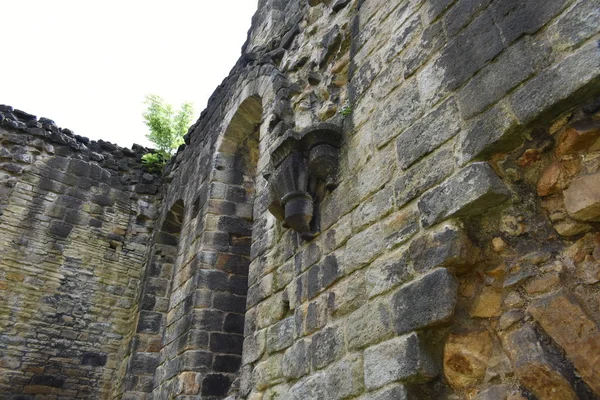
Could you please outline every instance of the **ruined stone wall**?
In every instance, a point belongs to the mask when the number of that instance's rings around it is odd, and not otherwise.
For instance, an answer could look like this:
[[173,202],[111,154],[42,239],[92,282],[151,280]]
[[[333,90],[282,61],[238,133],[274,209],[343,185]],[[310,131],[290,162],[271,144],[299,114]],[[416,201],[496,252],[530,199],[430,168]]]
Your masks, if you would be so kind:
[[119,148],[107,142],[93,142],[58,127],[51,121],[0,105],[0,399],[108,399],[113,388],[120,386],[119,371],[126,356],[128,341],[133,332],[147,243],[158,208],[156,202],[158,177],[142,170],[140,158],[147,150],[137,146],[134,150]]
[[[106,271],[134,268],[139,273],[124,297],[140,299],[131,306],[119,340],[125,349],[105,365],[106,378],[118,383],[101,395],[125,399],[377,399],[593,399],[600,396],[598,357],[600,353],[599,155],[600,65],[597,0],[544,1],[480,0],[261,0],[240,59],[216,91],[162,177],[160,212],[150,217],[130,202],[134,223],[122,227],[153,238],[129,255],[137,262],[111,264]],[[95,323],[108,324],[114,314],[93,316]],[[68,248],[89,249],[89,243],[66,241]],[[46,377],[39,390],[60,391]],[[35,345],[18,343],[11,348],[30,353]],[[11,186],[4,198],[16,200],[17,186]],[[129,181],[124,192],[131,196],[137,182]],[[15,374],[32,378],[20,363]],[[35,229],[42,241],[54,234]],[[20,340],[11,331],[6,340]],[[104,260],[91,270],[101,271]]]

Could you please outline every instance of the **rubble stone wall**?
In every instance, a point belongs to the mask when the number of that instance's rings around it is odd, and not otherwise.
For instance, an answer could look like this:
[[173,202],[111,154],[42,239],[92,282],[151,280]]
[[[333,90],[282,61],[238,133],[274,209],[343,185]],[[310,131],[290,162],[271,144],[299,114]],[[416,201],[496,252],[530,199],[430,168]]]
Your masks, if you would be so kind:
[[[362,400],[421,399],[593,399],[600,396],[600,181],[600,60],[597,0],[293,0],[261,0],[240,59],[217,90],[163,174],[159,193],[133,195],[144,175],[130,172],[117,175],[128,183],[111,189],[129,199],[129,223],[121,223],[124,240],[110,239],[106,244],[121,261],[87,263],[92,274],[133,270],[122,296],[134,301],[120,313],[90,314],[105,331],[122,327],[118,350],[97,344],[108,355],[102,378],[119,383],[110,388],[99,382],[95,393],[110,399],[358,399]],[[6,369],[55,399],[62,395],[52,376],[42,383],[23,363],[36,348],[15,331],[44,323],[43,317],[25,312],[2,339],[15,355]],[[38,187],[8,164],[21,166],[17,158],[2,165],[13,182],[3,193],[3,220],[19,201],[25,209],[34,202],[21,199],[21,184]],[[30,233],[45,243],[73,223],[62,215]],[[61,249],[99,249],[75,226]],[[159,211],[149,216],[140,209],[140,201],[160,201]],[[78,162],[72,157],[62,173],[78,175]],[[11,269],[29,271],[23,254]],[[28,290],[26,277],[6,291]],[[54,245],[41,256],[58,257]],[[141,247],[125,252],[137,236]],[[35,340],[46,345],[57,342],[44,337]],[[100,311],[109,303],[101,300],[93,309]],[[42,201],[59,201],[61,192]],[[96,194],[93,184],[85,196]]]
[[107,398],[114,387],[120,386],[119,373],[128,352],[127,346],[133,330],[146,251],[153,223],[158,213],[158,176],[143,172],[140,159],[147,150],[140,147],[123,149],[103,141],[93,142],[58,127],[50,121],[1,105],[0,115],[0,399],[52,399]]

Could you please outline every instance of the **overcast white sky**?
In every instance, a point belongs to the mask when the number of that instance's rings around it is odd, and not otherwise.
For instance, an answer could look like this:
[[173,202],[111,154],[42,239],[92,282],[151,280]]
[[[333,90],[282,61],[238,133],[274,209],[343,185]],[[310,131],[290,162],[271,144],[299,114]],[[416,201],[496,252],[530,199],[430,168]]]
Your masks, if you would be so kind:
[[237,61],[257,5],[257,0],[22,0],[0,0],[0,35],[3,44],[0,59],[0,102],[33,114],[53,119],[58,126],[68,128],[83,136],[111,141],[129,147],[134,143],[149,145],[144,136],[147,131],[142,119],[144,95],[151,93],[158,94],[177,108],[184,100],[194,103],[195,120],[206,105],[207,99]]

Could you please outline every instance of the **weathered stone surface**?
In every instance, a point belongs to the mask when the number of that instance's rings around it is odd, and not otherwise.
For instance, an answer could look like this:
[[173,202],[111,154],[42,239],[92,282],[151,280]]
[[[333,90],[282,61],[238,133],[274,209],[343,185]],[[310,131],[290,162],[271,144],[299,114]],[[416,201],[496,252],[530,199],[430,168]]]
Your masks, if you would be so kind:
[[421,220],[424,226],[430,226],[452,217],[477,215],[507,200],[511,196],[504,184],[487,163],[475,163],[466,167],[440,185],[423,195],[419,202],[419,209],[421,213]]
[[527,324],[522,327],[503,336],[502,340],[504,348],[511,359],[520,382],[537,396],[541,398],[552,399],[578,399],[570,384],[563,374],[560,362],[556,357],[544,350],[537,333],[531,324]]
[[556,145],[555,154],[557,157],[561,157],[565,155],[584,151],[597,150],[600,146],[600,124],[596,121],[582,121],[581,123],[572,125],[561,134]]
[[438,107],[422,118],[398,137],[396,141],[396,146],[399,166],[403,169],[408,168],[422,157],[431,152],[455,135],[460,129],[458,117],[457,116],[458,110],[454,99],[449,99]]
[[441,324],[449,321],[453,316],[457,299],[457,293],[458,283],[453,275],[447,269],[437,269],[399,289],[392,297],[392,314],[394,330],[398,334]]
[[563,293],[558,293],[533,302],[527,310],[558,345],[563,348],[579,373],[582,379],[593,389],[596,394],[600,396],[600,330],[573,298]]
[[522,40],[503,52],[496,61],[490,64],[483,69],[460,90],[457,99],[463,119],[468,119],[479,113],[495,102],[503,97],[514,87],[529,77],[536,71],[535,60],[536,54],[527,40]]
[[496,288],[489,286],[485,286],[477,296],[474,301],[469,312],[472,317],[481,318],[489,318],[501,315],[502,291]]
[[478,381],[484,377],[486,370],[493,348],[492,337],[488,331],[474,331],[463,334],[451,334],[447,340],[444,349],[444,362],[443,367],[445,377],[454,388],[459,389],[470,387],[475,385]]
[[408,392],[405,386],[401,385],[395,385],[375,392],[374,391],[359,398],[361,400],[408,400]]
[[[430,1],[261,0],[242,57],[214,94],[162,176],[145,171],[140,161],[147,148],[122,149],[108,142],[87,140],[49,121],[0,105],[0,298],[7,299],[0,308],[0,394],[11,399],[102,398],[188,400],[197,397],[260,400],[455,398],[503,399],[595,397],[595,334],[600,307],[598,292],[600,249],[595,218],[578,222],[570,216],[562,192],[577,189],[577,178],[599,174],[598,109],[597,2],[591,1],[434,0]],[[341,128],[338,154],[312,151],[315,141],[298,150],[319,158],[319,176],[287,180],[285,192],[308,191],[314,203],[311,231],[322,233],[307,241],[269,215],[266,183],[272,173],[271,156],[280,141],[326,121]],[[441,362],[445,345],[445,377],[437,376],[428,353]],[[511,205],[484,212],[508,196],[514,194]],[[339,166],[336,177],[327,175],[326,164]],[[576,194],[570,203],[586,200]]]
[[333,399],[343,399],[360,393],[364,387],[362,380],[363,371],[362,358],[356,355],[352,355],[333,364],[325,370],[327,382],[327,387],[328,395]]
[[592,43],[581,48],[555,66],[545,71],[529,81],[513,94],[510,98],[510,104],[516,116],[522,124],[528,123],[538,118],[542,118],[552,113],[556,115],[572,106],[580,91],[595,93],[599,92],[595,84],[600,74],[597,67],[600,62],[600,56],[596,44]]
[[416,272],[423,273],[438,267],[443,267],[455,272],[464,272],[475,262],[476,249],[460,225],[455,223],[446,223],[412,241],[408,250],[408,257],[412,263],[413,268]]
[[578,220],[587,221],[596,221],[600,220],[600,173],[590,175],[582,176],[572,181],[569,187],[564,192],[564,199],[566,208],[569,215]]
[[443,69],[448,89],[453,90],[459,86],[472,76],[489,61],[497,55],[503,50],[503,46],[499,29],[492,23],[492,15],[490,11],[484,11],[481,15],[468,25],[465,30],[450,41],[443,51],[441,57],[438,62],[439,67]]
[[296,379],[300,378],[308,373],[310,370],[311,361],[309,349],[310,343],[308,343],[304,340],[299,340],[285,352],[282,362],[282,370],[285,377]]
[[427,352],[420,338],[415,332],[406,336],[398,337],[369,348],[365,350],[364,363],[365,385],[370,390],[378,388],[395,381],[414,383],[427,381],[433,379],[437,374],[437,368]]
[[446,145],[441,148],[437,151],[414,165],[409,169],[400,175],[394,184],[395,193],[397,204],[400,207],[417,197],[449,176],[454,172],[455,162],[451,148]]
[[526,0],[517,4],[509,0],[503,0],[494,4],[492,8],[494,12],[495,20],[498,24],[506,41],[510,43],[524,34],[530,34],[534,33],[548,22],[564,6],[564,2],[557,0],[550,1],[540,4],[533,0]]
[[390,318],[390,312],[388,306],[381,302],[369,302],[349,316],[346,322],[346,330],[347,344],[350,349],[362,348],[369,345],[380,341],[384,338],[390,336],[392,332],[392,328]]
[[400,249],[400,250],[390,253],[375,261],[370,265],[365,274],[366,289],[369,297],[373,297],[383,293],[409,280],[410,276],[407,249]]

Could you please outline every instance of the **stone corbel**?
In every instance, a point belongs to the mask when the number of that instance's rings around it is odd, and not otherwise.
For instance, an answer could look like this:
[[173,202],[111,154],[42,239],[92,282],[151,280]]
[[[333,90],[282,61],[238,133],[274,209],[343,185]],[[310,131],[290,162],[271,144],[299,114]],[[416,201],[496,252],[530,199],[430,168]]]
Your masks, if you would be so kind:
[[283,221],[283,226],[288,227],[298,232],[304,240],[310,240],[320,233],[320,203],[328,191],[332,191],[338,184],[339,149],[342,141],[342,131],[337,125],[322,123],[310,127],[300,132],[289,131],[280,139],[279,143],[271,154],[270,172],[264,175],[268,182],[270,196],[268,209],[277,219]]

